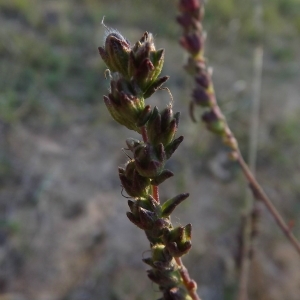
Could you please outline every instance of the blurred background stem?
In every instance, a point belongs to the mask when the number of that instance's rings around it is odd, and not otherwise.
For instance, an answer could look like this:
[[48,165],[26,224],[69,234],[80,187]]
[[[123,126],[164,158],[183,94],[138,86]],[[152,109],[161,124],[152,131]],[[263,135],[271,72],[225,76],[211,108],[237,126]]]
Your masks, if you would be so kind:
[[[254,50],[253,65],[253,73],[252,94],[251,109],[249,133],[249,142],[248,165],[254,177],[256,173],[256,162],[258,145],[259,114],[260,110],[263,63],[263,51],[262,38],[263,25],[262,20],[263,10],[261,0],[254,0],[254,17],[253,19],[254,27],[259,37],[258,42]],[[238,300],[248,300],[248,288],[251,260],[253,256],[254,245],[256,236],[254,233],[254,226],[257,226],[253,221],[252,217],[258,209],[259,203],[254,198],[248,187],[246,187],[245,196],[245,210],[243,214],[244,219],[242,223],[242,256],[240,264],[240,270],[238,294]],[[255,219],[256,223],[260,220]]]

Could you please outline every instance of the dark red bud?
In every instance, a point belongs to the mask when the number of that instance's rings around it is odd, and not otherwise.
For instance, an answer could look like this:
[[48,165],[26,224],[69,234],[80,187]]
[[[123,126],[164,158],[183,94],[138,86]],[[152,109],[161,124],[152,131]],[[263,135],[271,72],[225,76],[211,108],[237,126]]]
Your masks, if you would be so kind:
[[199,9],[201,4],[201,0],[180,0],[179,4],[179,8],[182,12],[186,12],[187,11],[192,12]]
[[186,13],[181,15],[176,18],[179,24],[183,27],[187,28],[192,27],[192,26],[194,22],[193,18],[191,18],[190,14]]
[[210,105],[211,101],[210,100],[210,96],[206,89],[198,85],[193,91],[192,96],[193,101],[198,105],[205,107],[211,106]]
[[189,34],[182,37],[181,36],[180,43],[182,46],[184,48],[193,55],[195,55],[199,53],[202,50],[203,46],[203,38],[200,33],[198,33],[194,32],[194,33]]
[[203,70],[202,70],[196,75],[195,79],[198,84],[204,88],[208,89],[207,88],[209,87],[210,83],[211,80],[209,75],[207,71]]
[[211,123],[219,120],[219,119],[216,113],[212,110],[211,111],[205,112],[202,116],[202,120],[206,123]]

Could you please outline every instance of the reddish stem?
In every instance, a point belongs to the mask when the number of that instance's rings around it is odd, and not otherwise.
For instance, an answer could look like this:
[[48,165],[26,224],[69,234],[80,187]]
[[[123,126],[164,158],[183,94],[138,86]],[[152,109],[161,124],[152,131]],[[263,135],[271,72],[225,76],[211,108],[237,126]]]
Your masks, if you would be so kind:
[[286,236],[290,241],[300,255],[300,244],[298,240],[296,238],[291,231],[290,227],[286,224],[282,217],[277,210],[263,190],[253,175],[248,166],[245,162],[240,152],[238,150],[237,157],[238,161],[243,171],[243,172],[249,183],[255,198],[261,200],[274,218],[276,222]]
[[154,199],[155,199],[157,203],[160,203],[159,191],[158,186],[153,185],[152,188],[152,195]]
[[193,300],[201,300],[197,293],[196,294],[197,286],[197,285],[195,281],[190,278],[188,271],[185,266],[184,266],[180,257],[175,257],[175,260],[179,268],[179,271],[182,278],[184,284],[189,293],[189,294]]

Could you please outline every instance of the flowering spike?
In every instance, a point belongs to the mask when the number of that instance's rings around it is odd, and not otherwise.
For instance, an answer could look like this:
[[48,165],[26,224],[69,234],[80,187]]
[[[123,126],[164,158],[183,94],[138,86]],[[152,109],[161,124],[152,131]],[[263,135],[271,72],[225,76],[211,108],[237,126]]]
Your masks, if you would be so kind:
[[139,228],[145,231],[146,236],[151,246],[151,257],[142,260],[152,268],[148,273],[149,278],[159,285],[164,300],[191,300],[189,294],[190,288],[184,281],[180,270],[182,266],[178,264],[174,257],[180,256],[186,253],[191,245],[187,226],[174,229],[171,223],[170,215],[177,205],[186,198],[189,194],[181,194],[167,201],[161,206],[157,186],[175,174],[165,168],[165,164],[183,140],[182,136],[175,138],[179,122],[180,112],[173,114],[171,103],[161,111],[156,107],[152,110],[150,105],[145,105],[145,99],[149,97],[154,93],[168,80],[168,76],[159,77],[161,72],[164,60],[164,49],[156,50],[152,34],[145,32],[140,40],[132,46],[119,32],[109,29],[104,25],[108,31],[104,47],[99,47],[99,53],[110,70],[111,87],[108,95],[104,96],[104,102],[113,119],[130,129],[142,134],[142,140],[130,138],[126,140],[128,150],[132,152],[132,157],[123,168],[119,168],[119,177],[123,188],[129,196],[128,205],[130,210],[127,214],[128,219]]

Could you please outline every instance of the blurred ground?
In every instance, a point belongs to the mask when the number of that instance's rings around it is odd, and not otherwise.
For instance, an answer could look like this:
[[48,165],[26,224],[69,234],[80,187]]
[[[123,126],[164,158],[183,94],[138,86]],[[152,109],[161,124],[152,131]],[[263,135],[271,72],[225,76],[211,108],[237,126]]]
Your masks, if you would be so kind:
[[[236,166],[226,160],[226,149],[199,124],[194,124],[189,120],[187,109],[192,83],[182,70],[185,57],[177,42],[181,31],[175,22],[176,8],[172,1],[145,1],[47,0],[0,0],[0,300],[97,300],[147,300],[160,298],[156,288],[147,278],[142,258],[147,256],[149,246],[144,235],[126,219],[127,201],[122,196],[116,168],[126,162],[126,157],[120,149],[125,146],[125,137],[136,136],[112,121],[102,101],[103,94],[107,93],[108,83],[104,78],[105,67],[97,52],[97,46],[102,45],[104,32],[101,21],[104,15],[107,25],[118,29],[132,42],[137,40],[146,29],[155,35],[157,47],[167,49],[163,74],[172,76],[167,85],[171,90],[175,101],[174,110],[182,112],[179,134],[186,136],[184,142],[172,158],[168,167],[177,175],[160,187],[162,200],[182,192],[190,192],[190,198],[176,213],[173,224],[193,223],[193,249],[184,261],[199,284],[199,290],[204,300],[221,299],[233,299],[237,283],[233,259],[237,246],[237,236],[245,191],[245,183]],[[299,137],[300,83],[300,4],[298,0],[278,0],[264,3],[264,36],[258,35],[253,24],[253,1],[209,0],[204,24],[208,34],[206,54],[214,70],[214,81],[220,103],[246,154],[251,96],[253,50],[257,41],[262,38],[265,50],[262,89],[262,100],[257,171],[259,180],[286,220],[295,221],[294,234],[300,238],[300,176],[300,142]],[[261,230],[251,276],[251,300],[300,299],[300,261],[297,254],[281,233],[267,212],[262,208]],[[161,107],[170,101],[168,93],[162,90],[148,101]]]

